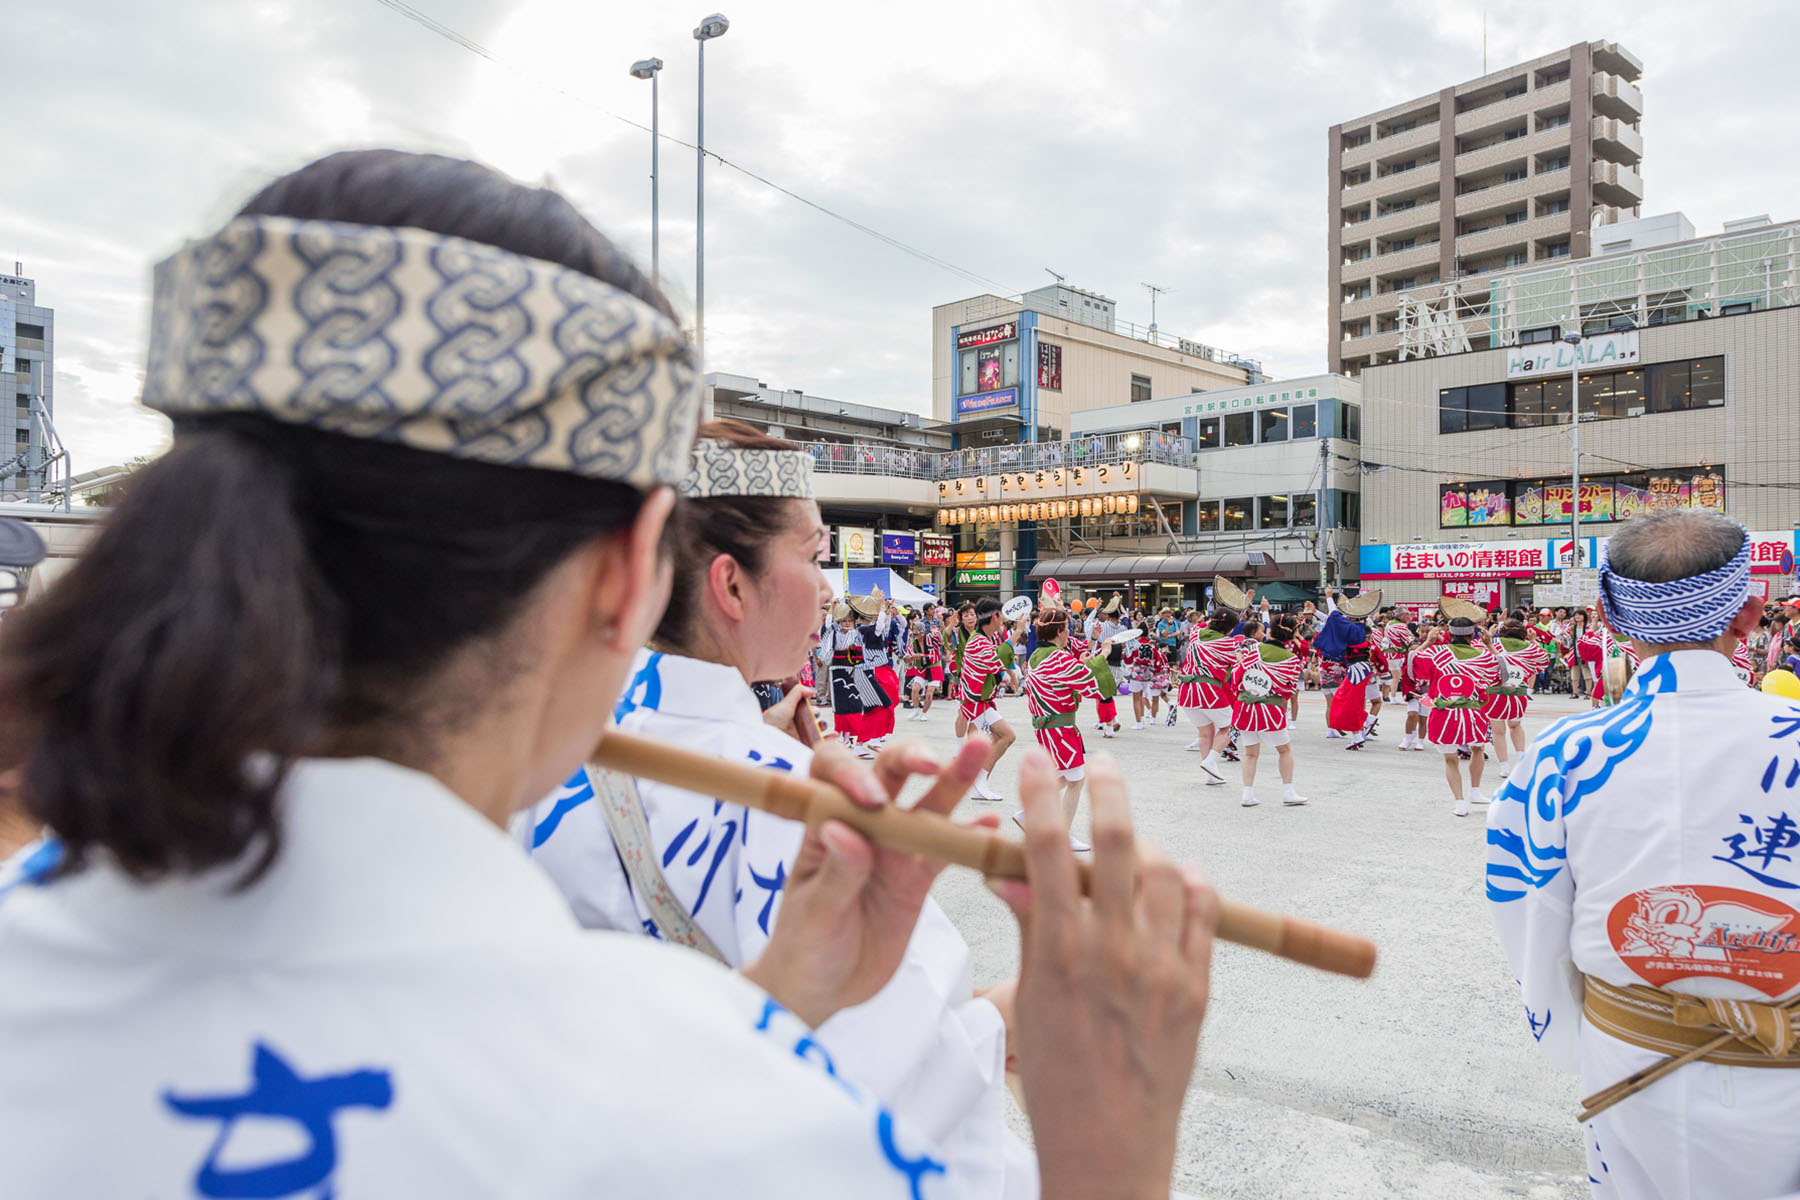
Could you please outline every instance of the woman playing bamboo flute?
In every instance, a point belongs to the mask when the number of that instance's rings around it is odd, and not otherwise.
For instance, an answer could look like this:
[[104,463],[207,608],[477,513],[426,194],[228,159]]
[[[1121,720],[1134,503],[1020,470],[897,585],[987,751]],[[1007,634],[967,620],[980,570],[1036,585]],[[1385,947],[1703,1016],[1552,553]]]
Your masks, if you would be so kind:
[[[811,1030],[881,991],[910,943],[936,868],[827,821],[806,835],[767,946],[737,973],[642,936],[587,932],[504,828],[592,751],[671,590],[664,530],[689,464],[700,393],[696,356],[669,301],[563,198],[467,162],[383,150],[336,154],[271,183],[222,228],[176,252],[156,270],[143,401],[174,418],[173,449],[140,472],[72,571],[0,629],[0,773],[20,771],[23,807],[50,835],[0,871],[0,1135],[7,1200],[110,1196],[579,1197],[955,1197],[971,1188],[943,1150],[838,1070]],[[1035,747],[1020,770],[1030,884],[996,888],[1023,919],[1017,1013],[1020,1064],[1046,1196],[1165,1195],[1202,1015],[1218,899],[1193,875],[1136,849],[1120,777],[1095,769],[1093,894],[1082,895],[1047,764]],[[811,768],[868,807],[885,805],[916,774],[934,776],[919,804],[944,813],[961,800],[977,766],[896,747],[866,768],[829,743]]]

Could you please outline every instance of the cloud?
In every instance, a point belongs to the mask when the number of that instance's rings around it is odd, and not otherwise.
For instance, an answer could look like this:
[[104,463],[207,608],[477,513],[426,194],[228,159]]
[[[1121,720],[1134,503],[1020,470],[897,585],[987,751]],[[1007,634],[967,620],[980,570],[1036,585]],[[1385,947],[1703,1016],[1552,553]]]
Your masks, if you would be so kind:
[[[1013,292],[1049,282],[1046,266],[1117,300],[1121,318],[1148,323],[1147,281],[1171,290],[1157,304],[1160,328],[1259,359],[1286,377],[1323,369],[1325,345],[1326,128],[1337,122],[1481,74],[1483,11],[1490,68],[1546,53],[1581,37],[1619,40],[1645,61],[1647,212],[1684,208],[1705,233],[1727,218],[1776,209],[1793,190],[1796,133],[1768,115],[1792,108],[1800,87],[1783,58],[1800,30],[1800,11],[1778,3],[1738,3],[1729,24],[1695,24],[1688,4],[1329,2],[1099,4],[1054,0],[1024,7],[921,0],[906,6],[721,0],[734,25],[707,50],[707,145],[821,204]],[[14,94],[46,97],[9,141],[8,187],[0,199],[0,252],[21,259],[58,315],[58,420],[80,463],[94,467],[154,447],[166,427],[135,408],[149,262],[219,220],[266,180],[331,148],[382,143],[478,156],[524,179],[553,181],[635,256],[649,260],[649,137],[609,114],[648,121],[650,87],[625,73],[637,57],[662,56],[662,130],[693,138],[697,4],[598,5],[568,0],[413,0],[421,9],[505,58],[492,64],[370,0],[214,0],[184,4],[68,0],[28,9],[10,31]],[[990,287],[902,253],[715,163],[707,167],[707,364],[846,400],[924,410],[930,397],[930,307]],[[694,153],[667,144],[662,152],[662,277],[679,306],[694,301]],[[1757,80],[1752,108],[1739,82]]]

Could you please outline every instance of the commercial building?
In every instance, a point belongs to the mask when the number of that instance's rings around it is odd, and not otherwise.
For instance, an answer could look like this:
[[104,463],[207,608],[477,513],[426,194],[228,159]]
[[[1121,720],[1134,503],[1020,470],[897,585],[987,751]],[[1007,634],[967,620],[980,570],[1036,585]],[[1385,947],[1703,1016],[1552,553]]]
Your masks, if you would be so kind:
[[[1272,598],[1313,598],[1324,584],[1339,584],[1356,573],[1360,516],[1360,430],[1362,389],[1357,380],[1333,375],[1321,375],[1077,412],[1072,418],[1075,435],[1114,434],[1146,426],[1195,446],[1196,494],[1182,498],[1172,522],[1180,531],[1179,550],[1186,555],[1214,557],[1217,573],[1245,582]],[[1210,576],[1177,582],[1193,603]]]
[[[1795,526],[1800,525],[1800,430],[1792,416],[1800,387],[1800,222],[1773,224],[1756,217],[1711,237],[1664,242],[1663,236],[1692,229],[1681,217],[1652,230],[1597,231],[1598,238],[1647,246],[1492,278],[1486,332],[1494,348],[1371,366],[1363,370],[1363,579],[1404,600],[1430,600],[1446,590],[1498,603],[1585,598],[1602,539],[1615,523],[1647,510],[1696,506],[1726,513],[1756,534],[1759,575],[1792,575]],[[1572,392],[1580,397],[1580,496],[1572,496]],[[1582,526],[1578,559],[1568,526],[1576,503]]]
[[932,414],[950,427],[959,448],[984,444],[1054,442],[1068,438],[1074,412],[1168,395],[1239,386],[1262,378],[1259,363],[1205,344],[1115,320],[1113,300],[1059,283],[1011,300],[986,294],[938,306],[933,311]]
[[[1367,366],[1404,358],[1422,322],[1403,300],[1422,287],[1464,283],[1488,273],[1561,258],[1582,259],[1595,251],[1590,229],[1636,215],[1643,198],[1640,61],[1616,42],[1585,42],[1331,127],[1328,137],[1328,365],[1332,372],[1354,374]],[[1478,335],[1468,349],[1485,348]]]
[[15,263],[13,275],[0,274],[0,371],[6,371],[11,384],[0,397],[0,415],[4,415],[7,438],[0,446],[0,500],[37,501],[67,474],[67,459],[54,432],[54,309],[37,305],[35,280],[24,277],[21,264]]

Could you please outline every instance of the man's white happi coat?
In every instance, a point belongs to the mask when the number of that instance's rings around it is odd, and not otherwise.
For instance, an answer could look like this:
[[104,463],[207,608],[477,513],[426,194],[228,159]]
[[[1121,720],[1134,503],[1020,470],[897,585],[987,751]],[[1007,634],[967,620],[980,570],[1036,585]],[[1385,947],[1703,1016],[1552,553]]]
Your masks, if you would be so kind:
[[[1581,1075],[1581,1095],[1592,1095],[1662,1058],[1590,1027],[1582,1018],[1583,974],[1620,986],[1645,985],[1705,997],[1779,1003],[1800,992],[1800,704],[1745,688],[1725,656],[1707,649],[1644,658],[1617,706],[1561,718],[1535,739],[1491,805],[1488,826],[1487,891],[1503,945],[1521,987],[1529,1029],[1546,1058]],[[1672,1200],[1769,1196],[1800,1188],[1800,1070],[1693,1063],[1600,1114],[1586,1128],[1587,1153],[1595,1197]]]
[[252,886],[238,887],[255,856],[199,876],[138,883],[101,860],[69,878],[48,878],[58,847],[45,842],[0,865],[0,1194],[11,1200],[105,1197],[378,1198],[585,1200],[595,1197],[907,1197],[963,1195],[943,1156],[847,1084],[809,1030],[744,979],[697,954],[634,937],[581,930],[562,898],[508,837],[432,778],[385,761],[302,761],[283,788],[281,854]]
[[[880,1098],[936,1144],[969,1195],[1036,1196],[1035,1161],[1004,1128],[1004,1024],[994,1006],[971,995],[972,963],[968,945],[935,902],[928,899],[904,959],[887,986],[869,1002],[835,1015],[816,1032],[841,1071]],[[727,961],[735,966],[755,960],[766,943],[804,833],[801,824],[641,779],[636,784],[664,876],[671,890]],[[810,770],[811,750],[763,721],[755,695],[732,667],[671,654],[644,651],[616,713],[620,728],[730,760],[800,774]],[[529,813],[531,854],[566,896],[583,926],[660,935],[648,906],[635,894],[585,775],[579,774]]]

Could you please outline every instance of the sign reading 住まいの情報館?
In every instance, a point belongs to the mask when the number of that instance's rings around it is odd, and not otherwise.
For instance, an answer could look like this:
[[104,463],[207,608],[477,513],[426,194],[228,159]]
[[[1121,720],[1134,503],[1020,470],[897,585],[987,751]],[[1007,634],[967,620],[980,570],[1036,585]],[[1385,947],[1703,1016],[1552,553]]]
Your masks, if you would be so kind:
[[[1562,585],[1569,586],[1581,578],[1567,569],[1596,570],[1608,537],[1582,537],[1581,562],[1577,564],[1571,539],[1513,539],[1440,543],[1363,544],[1359,549],[1360,577],[1364,580],[1439,580],[1511,578],[1529,579],[1541,572],[1565,569]],[[1796,546],[1796,533],[1789,531],[1750,531],[1752,572],[1759,574],[1782,574],[1781,563],[1792,560]]]
[[1639,363],[1639,333],[1635,330],[1592,336],[1573,344],[1561,341],[1543,342],[1508,348],[1507,378],[1514,378],[1580,369],[1596,369],[1633,366]]

